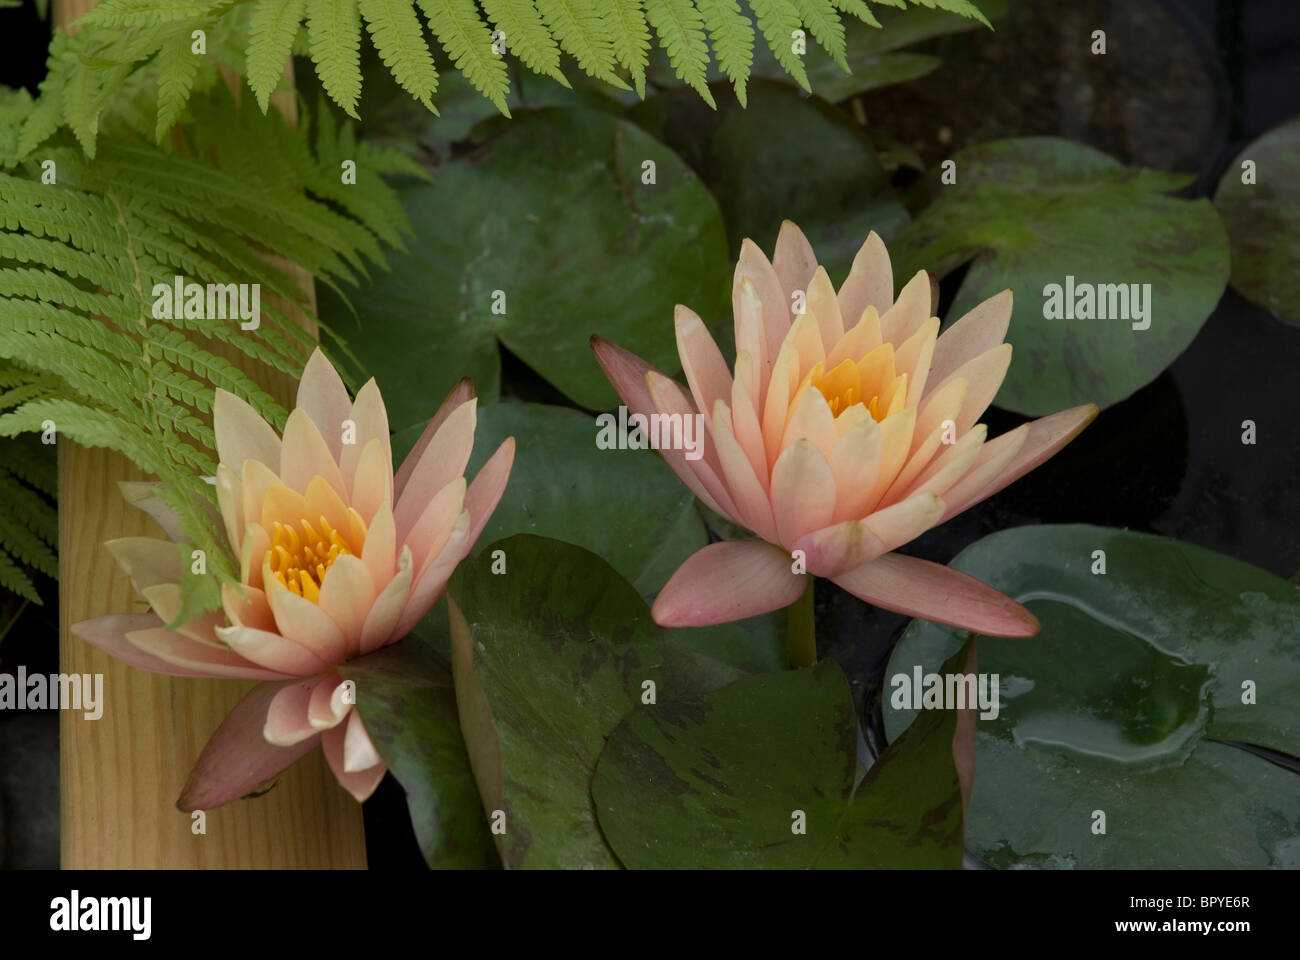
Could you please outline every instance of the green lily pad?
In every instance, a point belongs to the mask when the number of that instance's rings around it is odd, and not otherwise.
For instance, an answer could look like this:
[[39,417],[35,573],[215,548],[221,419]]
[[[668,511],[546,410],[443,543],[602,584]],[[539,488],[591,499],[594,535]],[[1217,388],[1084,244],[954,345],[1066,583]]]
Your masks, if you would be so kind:
[[857,721],[847,680],[834,661],[824,661],[811,669],[748,677],[699,698],[662,701],[630,712],[611,736],[597,767],[592,790],[605,838],[629,868],[954,867],[960,866],[962,851],[961,800],[953,757],[954,712],[929,714],[880,757],[857,788]]
[[[625,714],[640,707],[645,681],[660,682],[661,636],[637,590],[599,557],[578,547],[528,534],[498,542],[460,565],[450,585],[453,668],[461,721],[483,802],[491,821],[494,811],[503,811],[505,833],[496,837],[503,862],[508,868],[615,867],[619,865],[601,834],[589,792],[590,780],[605,740]],[[491,552],[505,551],[506,574],[493,574]]]
[[[483,544],[522,532],[564,540],[599,554],[646,596],[656,594],[682,561],[709,541],[691,493],[655,452],[636,450],[600,450],[595,444],[598,428],[593,416],[568,408],[536,404],[501,403],[480,405],[473,453],[468,470],[471,477],[509,435],[518,439],[509,485],[478,542]],[[425,425],[419,424],[396,433],[393,446],[397,457],[409,450]]]
[[[1228,245],[1222,225],[1208,200],[1179,200],[1165,194],[1189,183],[1190,177],[1126,167],[1096,150],[1054,138],[1025,138],[979,144],[954,155],[956,184],[945,185],[933,176],[934,202],[889,246],[897,283],[903,283],[920,268],[943,275],[972,260],[948,317],[956,319],[985,298],[1011,287],[1016,301],[1007,340],[1015,346],[1015,358],[997,397],[997,405],[1026,415],[1041,415],[1090,401],[1106,407],[1129,396],[1164,370],[1192,340],[1222,295],[1229,271]],[[1071,319],[1084,313],[1080,286],[1071,304],[1082,309],[1054,316],[1047,285],[1063,288],[1052,300],[1066,300],[1066,284],[1121,285],[1126,294],[1136,285],[1147,316],[1140,320],[1133,304],[1092,289],[1092,319]]]
[[[1244,297],[1264,308],[1300,324],[1300,189],[1300,118],[1293,118],[1250,144],[1227,169],[1218,186],[1214,203],[1227,229],[1231,246],[1231,283]],[[1244,161],[1254,162],[1254,184],[1242,183]]]
[[818,97],[805,97],[796,87],[759,78],[751,81],[747,109],[715,90],[716,113],[691,89],[681,88],[660,93],[629,112],[629,116],[675,149],[712,189],[722,209],[734,250],[743,238],[751,238],[770,254],[783,220],[790,219],[801,227],[836,283],[845,277],[854,255],[872,229],[888,239],[908,222],[906,211],[892,193],[867,137],[844,113]]
[[[390,259],[391,270],[352,298],[360,321],[335,299],[322,296],[321,313],[353,347],[363,366],[378,377],[393,424],[408,424],[424,418],[461,376],[472,376],[483,398],[495,399],[500,387],[499,341],[577,404],[595,410],[614,406],[619,400],[588,349],[591,334],[601,334],[671,374],[679,370],[671,316],[676,303],[692,304],[707,316],[716,310],[726,292],[727,260],[723,222],[712,196],[673,152],[632,124],[601,112],[582,109],[547,109],[519,115],[483,147],[436,170],[434,184],[403,187],[399,196],[415,230],[408,250]],[[646,162],[653,162],[654,183],[642,183]]]
[[[1042,633],[1030,639],[990,639],[980,644],[979,670],[999,676],[999,715],[977,721],[975,781],[968,821],[967,844],[994,867],[1206,868],[1300,866],[1300,780],[1294,772],[1222,741],[1240,742],[1293,757],[1300,756],[1300,588],[1241,561],[1178,541],[1128,531],[1073,525],[1024,527],[993,534],[966,549],[951,564],[1025,603],[1042,621]],[[889,664],[884,691],[886,731],[895,738],[917,714],[894,702],[894,678],[932,669],[969,636],[957,629],[915,620],[905,632]],[[1098,812],[1105,815],[1105,833],[1093,833]],[[1106,573],[1092,573],[1102,550]]]
[[460,729],[452,678],[427,645],[413,634],[394,645],[339,666],[340,676],[356,684],[357,707],[368,733],[393,775],[404,786],[416,838],[428,865],[433,868],[499,866]]

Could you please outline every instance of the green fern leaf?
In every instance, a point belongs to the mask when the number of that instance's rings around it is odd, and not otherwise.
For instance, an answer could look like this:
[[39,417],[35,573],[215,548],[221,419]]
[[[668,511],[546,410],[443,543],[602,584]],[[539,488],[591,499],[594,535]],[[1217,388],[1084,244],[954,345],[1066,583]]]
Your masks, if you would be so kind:
[[480,0],[483,9],[490,21],[504,33],[506,45],[528,68],[539,74],[551,77],[567,88],[571,85],[560,69],[560,50],[555,40],[547,30],[531,0]]
[[975,5],[971,0],[910,0],[914,3],[932,9],[939,9],[958,14],[968,18],[977,20],[992,30],[992,25],[985,16]]
[[638,96],[644,98],[651,40],[642,0],[604,0],[600,4],[603,19],[611,26],[612,50],[618,63],[630,72]]
[[281,80],[305,6],[305,0],[258,0],[252,14],[250,25],[250,40],[247,56],[247,78],[263,114],[268,110],[270,96]]
[[844,29],[835,7],[830,0],[794,0],[802,20],[808,27],[816,41],[825,49],[835,63],[841,67],[846,73],[851,72],[847,61]]
[[801,18],[798,8],[789,0],[748,0],[756,16],[758,28],[764,36],[777,60],[805,90],[811,92],[811,88],[802,59],[793,52],[793,33],[801,27]]
[[313,0],[308,9],[308,32],[311,58],[326,93],[350,116],[357,118],[356,107],[362,88],[359,47],[360,41],[360,17],[356,0]]
[[737,98],[742,107],[747,105],[746,82],[750,74],[753,58],[754,32],[752,21],[742,12],[736,0],[697,0],[700,13],[709,31],[715,57],[720,67],[732,83]]
[[505,59],[493,51],[490,32],[480,17],[472,0],[417,0],[428,19],[432,31],[457,68],[462,71],[473,87],[485,96],[506,116],[510,116],[506,100],[509,90],[509,82]]
[[536,5],[544,23],[556,38],[563,50],[575,58],[579,66],[589,75],[622,89],[631,89],[614,72],[613,40],[608,26],[597,13],[582,0],[536,0]]
[[0,587],[20,596],[27,600],[39,605],[44,605],[31,580],[23,571],[4,551],[0,548]]
[[431,98],[437,87],[438,75],[410,0],[359,0],[360,10],[376,48],[382,60],[402,88],[436,114]]
[[[863,0],[832,0],[833,6],[838,10],[851,15],[871,26],[881,28],[881,24]],[[885,0],[876,0],[876,2],[885,2]],[[903,5],[901,0],[899,5]]]
[[159,71],[158,84],[157,118],[155,130],[155,140],[160,143],[175,122],[179,119],[199,74],[200,57],[192,52],[192,43],[188,26],[184,24],[171,32],[157,54],[156,64]]
[[707,85],[707,70],[709,62],[708,44],[703,29],[703,24],[696,9],[689,0],[645,0],[646,18],[658,34],[678,77],[698,92],[710,106],[716,109],[716,104]]

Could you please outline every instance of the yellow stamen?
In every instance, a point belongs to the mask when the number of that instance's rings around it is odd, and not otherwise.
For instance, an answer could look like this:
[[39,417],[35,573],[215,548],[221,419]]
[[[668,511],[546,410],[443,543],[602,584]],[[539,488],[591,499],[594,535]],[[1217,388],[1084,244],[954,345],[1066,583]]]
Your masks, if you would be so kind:
[[[318,525],[323,534],[306,518],[299,519],[297,524],[274,521],[272,541],[265,560],[277,580],[295,594],[315,603],[319,602],[320,588],[330,567],[340,555],[355,555],[348,539],[332,526],[324,516],[318,516]],[[352,531],[359,538],[365,534],[354,522]]]

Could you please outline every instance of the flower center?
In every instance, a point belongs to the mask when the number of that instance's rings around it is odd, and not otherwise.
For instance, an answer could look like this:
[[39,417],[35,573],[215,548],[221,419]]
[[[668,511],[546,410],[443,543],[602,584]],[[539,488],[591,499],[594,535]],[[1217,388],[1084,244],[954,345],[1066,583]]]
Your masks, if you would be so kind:
[[893,370],[892,353],[887,357],[882,353],[878,356],[874,354],[859,362],[847,359],[826,372],[822,363],[817,364],[809,375],[808,384],[819,391],[827,401],[833,416],[837,417],[855,404],[863,404],[872,419],[879,421],[891,413],[895,398],[901,389],[905,393],[906,377],[896,377]]
[[273,573],[281,583],[293,592],[315,603],[319,603],[319,591],[328,570],[338,556],[355,552],[345,537],[330,525],[323,515],[319,517],[319,531],[304,517],[296,526],[276,521],[267,560]]

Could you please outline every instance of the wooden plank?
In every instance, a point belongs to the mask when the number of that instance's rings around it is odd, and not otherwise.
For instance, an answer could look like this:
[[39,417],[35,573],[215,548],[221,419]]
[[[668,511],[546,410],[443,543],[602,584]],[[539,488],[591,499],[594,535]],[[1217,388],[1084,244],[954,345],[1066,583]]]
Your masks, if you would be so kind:
[[[111,613],[138,612],[145,608],[102,544],[110,538],[136,535],[163,536],[154,521],[122,500],[117,482],[147,478],[118,454],[58,440],[58,484],[60,572],[60,671],[104,674],[104,712],[99,720],[88,720],[78,711],[63,711],[60,716],[61,824],[62,863],[65,868],[364,868],[366,864],[361,808],[337,783],[318,749],[280,776],[274,788],[258,798],[240,800],[206,814],[206,835],[193,834],[191,816],[178,810],[174,803],[203,744],[253,682],[168,678],[125,667],[69,633],[71,623]],[[287,406],[292,404],[295,384],[234,352],[221,351]],[[67,24],[91,8],[94,0],[55,0],[55,23]],[[313,291],[311,276],[293,267],[305,290]]]

